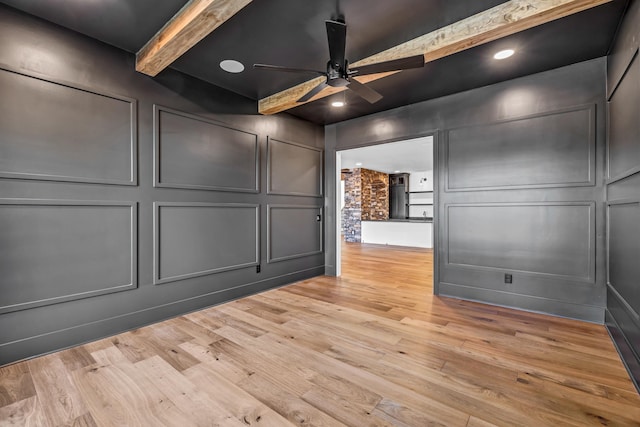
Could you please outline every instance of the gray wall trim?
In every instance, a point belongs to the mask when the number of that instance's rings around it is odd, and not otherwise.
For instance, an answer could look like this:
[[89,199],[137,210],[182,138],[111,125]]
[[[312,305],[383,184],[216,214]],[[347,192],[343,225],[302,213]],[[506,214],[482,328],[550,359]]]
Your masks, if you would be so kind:
[[[153,217],[153,224],[154,228],[153,239],[153,262],[154,266],[153,271],[153,284],[158,285],[196,277],[254,266],[260,264],[260,219],[259,204],[219,203],[195,203],[173,202],[154,202]],[[160,210],[163,207],[224,208],[250,208],[255,210],[256,232],[255,261],[239,264],[204,270],[180,275],[160,278]]]
[[607,97],[607,101],[611,100],[611,99],[615,94],[616,90],[617,90],[629,71],[632,63],[640,51],[640,45],[635,50],[630,56],[628,62],[626,63],[623,71],[619,78],[615,82],[615,83],[608,91]]
[[[224,123],[160,105],[154,103],[153,108],[153,154],[154,162],[153,167],[154,183],[154,187],[159,188],[168,188],[221,191],[251,193],[259,193],[260,171],[260,156],[259,139],[257,134],[234,127],[228,125]],[[164,112],[216,126],[251,135],[255,137],[255,186],[252,188],[241,188],[221,186],[195,185],[164,182],[160,181],[161,170],[160,169],[161,150],[160,131],[160,112]]]
[[574,304],[570,302],[535,296],[511,293],[503,291],[442,282],[440,289],[440,296],[443,296],[479,302],[484,304],[488,304],[560,317],[582,320],[594,323],[602,324],[604,319],[604,307],[581,304]]
[[615,284],[611,283],[610,272],[610,218],[611,220],[610,211],[611,206],[630,205],[640,205],[640,198],[631,197],[633,198],[629,198],[614,200],[608,200],[605,202],[606,206],[606,270],[607,268],[606,277],[606,282],[607,286],[612,292],[621,302],[624,307],[631,313],[635,315],[638,322],[640,325],[640,318],[638,313],[626,302],[615,288]]
[[640,314],[634,310],[634,309],[622,296],[611,283],[607,283],[607,287],[609,292],[614,296],[620,306],[625,310],[627,315],[640,327]]
[[131,233],[130,244],[131,254],[130,283],[126,284],[115,284],[102,289],[66,295],[39,300],[16,304],[0,306],[0,314],[7,313],[40,307],[97,296],[136,289],[138,286],[137,262],[138,258],[137,225],[138,218],[137,211],[137,202],[95,201],[59,200],[36,199],[0,199],[0,206],[44,206],[99,207],[103,206],[116,207],[129,207],[131,218],[130,227]]
[[605,312],[605,325],[611,339],[634,385],[640,394],[640,358],[629,342],[627,337],[624,333],[618,321],[608,307]]
[[[596,104],[587,104],[530,115],[521,116],[513,118],[485,123],[478,125],[462,126],[448,129],[444,131],[443,143],[445,167],[444,182],[446,192],[488,191],[499,190],[535,189],[569,187],[595,186],[595,170],[596,166],[595,162],[596,152]],[[480,128],[488,126],[510,123],[526,120],[551,116],[578,111],[589,111],[589,138],[588,181],[570,182],[562,182],[539,184],[515,185],[467,187],[454,188],[450,187],[449,178],[449,136],[450,132],[460,129],[467,129]]]
[[[445,218],[443,219],[444,233],[446,237],[444,245],[442,246],[444,257],[444,264],[458,268],[489,271],[512,272],[528,276],[536,277],[555,278],[587,283],[595,285],[596,279],[595,266],[596,262],[595,239],[595,233],[596,225],[595,218],[596,202],[524,202],[502,203],[447,203],[444,205],[445,213]],[[522,270],[484,266],[453,263],[449,262],[449,210],[453,207],[509,207],[511,206],[583,206],[589,208],[589,275],[584,277]]]
[[[298,143],[275,138],[269,136],[267,139],[267,194],[272,195],[302,196],[307,197],[323,197],[323,162],[324,150],[322,149]],[[276,190],[274,191],[272,187],[273,181],[272,176],[274,169],[272,162],[272,141],[275,142],[286,144],[317,152],[319,157],[320,165],[320,170],[318,179],[319,185],[317,192],[314,193],[285,192]]]
[[272,244],[273,234],[271,225],[272,217],[272,210],[277,209],[292,209],[315,210],[322,217],[322,207],[318,206],[290,205],[286,204],[267,204],[267,263],[272,263],[319,254],[323,253],[323,237],[322,233],[323,229],[323,220],[317,222],[319,229],[320,236],[319,243],[319,247],[317,250],[283,257],[273,257],[272,250]]
[[42,81],[95,95],[129,103],[130,107],[130,177],[128,180],[99,179],[94,179],[83,177],[59,175],[27,173],[0,171],[0,178],[63,182],[69,182],[93,184],[135,186],[138,184],[137,162],[138,148],[138,134],[137,101],[136,99],[102,90],[98,91],[94,88],[90,88],[73,83],[43,75],[34,71],[27,73],[23,70],[19,69],[0,63],[0,71],[12,73]]
[[640,51],[640,47],[637,47],[626,65],[620,77],[616,82],[614,87],[608,95],[606,104],[607,130],[606,158],[605,185],[608,185],[624,179],[639,172],[640,172],[640,166],[630,168],[612,177],[611,174],[610,138],[611,129],[610,122],[610,104],[619,87],[631,71],[631,67],[635,60],[639,60],[638,55]]
[[632,168],[613,178],[606,180],[605,185],[607,185],[612,184],[630,177],[636,174],[640,173],[640,167],[634,167],[636,168]]
[[184,314],[227,302],[250,295],[323,274],[324,266],[318,266],[295,271],[269,278],[215,291],[120,315],[98,320],[13,341],[0,344],[0,366],[35,357],[110,336]]
[[[613,182],[607,182],[605,186],[606,194],[605,200],[625,200],[630,197],[633,198],[640,188],[640,170],[633,172]],[[609,185],[614,184],[616,185]]]
[[440,226],[442,222],[440,216],[440,209],[436,208],[440,205],[440,192],[441,166],[439,161],[440,157],[440,141],[443,132],[437,131],[432,132],[433,142],[433,203],[434,203],[432,228],[433,238],[433,292],[435,296],[440,294],[440,249],[443,245]]

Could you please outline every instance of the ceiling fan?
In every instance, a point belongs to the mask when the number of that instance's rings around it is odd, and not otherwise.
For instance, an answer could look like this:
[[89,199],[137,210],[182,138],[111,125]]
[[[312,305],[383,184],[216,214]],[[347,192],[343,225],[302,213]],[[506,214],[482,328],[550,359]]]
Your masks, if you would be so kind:
[[326,81],[319,84],[300,98],[296,102],[306,102],[328,86],[335,87],[346,87],[369,102],[374,103],[383,98],[381,94],[356,80],[352,77],[424,67],[424,55],[419,55],[366,65],[350,70],[348,61],[345,57],[346,43],[346,32],[347,26],[343,20],[326,20],[326,26],[330,57],[325,71],[321,71],[262,64],[254,64],[254,68],[259,69],[298,73],[311,73],[326,76]]

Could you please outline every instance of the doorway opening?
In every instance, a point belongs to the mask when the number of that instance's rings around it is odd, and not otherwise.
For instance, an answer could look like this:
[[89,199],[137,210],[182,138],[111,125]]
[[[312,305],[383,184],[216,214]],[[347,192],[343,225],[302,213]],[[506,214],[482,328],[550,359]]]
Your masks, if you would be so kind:
[[429,253],[431,261],[434,244],[434,217],[436,212],[434,178],[434,136],[419,137],[336,151],[336,249],[336,275],[341,277],[343,270],[343,249],[348,249],[348,260],[365,250],[372,255],[376,249],[382,250],[377,256],[386,257],[408,251]]

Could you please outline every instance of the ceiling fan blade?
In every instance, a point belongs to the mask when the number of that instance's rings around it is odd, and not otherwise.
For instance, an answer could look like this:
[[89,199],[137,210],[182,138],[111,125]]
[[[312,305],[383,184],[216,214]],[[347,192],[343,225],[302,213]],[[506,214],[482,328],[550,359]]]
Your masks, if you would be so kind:
[[255,64],[252,66],[256,69],[260,69],[277,71],[297,73],[312,73],[322,75],[326,75],[326,72],[316,70],[296,68],[286,67],[273,65],[261,64]]
[[324,89],[329,86],[326,82],[322,82],[304,95],[299,100],[298,98],[297,102],[306,102],[318,93]]
[[330,61],[333,67],[336,68],[344,67],[345,63],[346,35],[346,24],[341,22],[329,20],[326,23],[327,34],[330,56]]
[[376,91],[361,83],[354,79],[350,79],[347,87],[353,91],[358,95],[366,100],[370,103],[375,103],[381,99],[382,99],[382,95]]
[[424,67],[424,55],[416,55],[410,57],[376,63],[363,66],[351,70],[349,72],[359,76],[386,72]]

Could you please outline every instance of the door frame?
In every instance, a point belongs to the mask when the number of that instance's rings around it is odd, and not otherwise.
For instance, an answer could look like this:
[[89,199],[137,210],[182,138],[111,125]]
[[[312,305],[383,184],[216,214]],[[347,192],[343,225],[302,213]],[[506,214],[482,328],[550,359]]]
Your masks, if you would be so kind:
[[335,149],[334,167],[335,175],[335,197],[333,202],[335,222],[336,226],[333,232],[335,236],[335,252],[336,256],[335,265],[335,276],[341,276],[341,247],[342,243],[341,234],[341,224],[342,220],[340,207],[341,203],[341,162],[342,151],[379,145],[426,137],[432,136],[433,140],[432,148],[433,152],[433,176],[434,184],[433,197],[434,203],[432,236],[433,234],[433,282],[434,294],[439,294],[439,252],[440,244],[439,215],[440,211],[439,202],[440,183],[441,179],[440,138],[440,130],[434,130],[428,132],[389,139],[374,141],[354,146],[338,148]]

